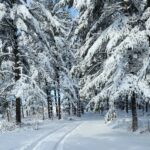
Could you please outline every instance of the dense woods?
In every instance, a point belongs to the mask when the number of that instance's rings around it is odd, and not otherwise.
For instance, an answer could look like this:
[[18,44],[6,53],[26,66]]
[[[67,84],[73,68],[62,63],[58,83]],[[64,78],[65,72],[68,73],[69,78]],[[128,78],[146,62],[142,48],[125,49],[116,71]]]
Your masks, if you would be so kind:
[[25,118],[33,118],[37,117],[43,119],[52,119],[56,118],[61,119],[65,116],[75,116],[80,117],[86,111],[90,111],[97,112],[104,116],[106,122],[116,119],[124,118],[128,115],[132,120],[132,131],[136,131],[139,126],[139,116],[146,116],[147,120],[150,109],[150,50],[150,0],[63,0],[0,0],[0,112],[3,118],[10,122],[16,122],[17,126],[23,124]]

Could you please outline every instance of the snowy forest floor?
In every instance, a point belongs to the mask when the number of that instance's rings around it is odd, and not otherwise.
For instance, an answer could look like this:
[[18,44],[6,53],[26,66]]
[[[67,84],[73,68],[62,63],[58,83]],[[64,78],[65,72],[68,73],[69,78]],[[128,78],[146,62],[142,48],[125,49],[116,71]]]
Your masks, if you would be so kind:
[[60,120],[62,121],[54,120],[52,121],[46,120],[42,122],[39,122],[38,129],[36,130],[31,127],[23,127],[20,129],[16,129],[13,131],[2,133],[0,135],[0,150],[101,150],[150,150],[150,144],[149,140],[150,138],[150,134],[148,133],[141,134],[137,133],[127,132],[127,130],[119,129],[120,128],[113,129],[111,125],[106,125],[103,118],[98,114],[85,114],[81,120],[78,119],[74,120]]

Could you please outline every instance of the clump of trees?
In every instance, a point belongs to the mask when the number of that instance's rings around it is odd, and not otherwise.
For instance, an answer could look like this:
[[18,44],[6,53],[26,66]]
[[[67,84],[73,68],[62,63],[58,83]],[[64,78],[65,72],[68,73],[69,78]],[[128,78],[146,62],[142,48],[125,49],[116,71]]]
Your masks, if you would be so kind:
[[[66,16],[62,18],[58,12],[52,13],[54,5],[53,2],[41,1],[33,1],[29,3],[25,1],[15,0],[10,0],[6,1],[0,1],[0,53],[0,97],[1,113],[7,116],[9,122],[15,115],[16,124],[20,125],[23,117],[30,117],[39,114],[43,119],[48,117],[52,120],[55,116],[54,112],[56,112],[56,117],[61,120],[62,116],[62,107],[64,102],[68,101],[70,106],[70,113],[72,107],[78,108],[76,103],[78,100],[76,83],[72,79],[70,72],[74,59],[71,51],[67,42],[67,34],[70,28],[66,26],[66,21],[70,18]],[[62,16],[64,16],[65,12],[62,12]]]
[[81,99],[89,102],[88,106],[91,110],[106,112],[106,120],[111,120],[116,117],[120,110],[127,110],[124,112],[128,113],[131,112],[132,122],[132,130],[136,131],[138,127],[138,118],[137,113],[141,107],[145,113],[149,110],[149,99],[150,95],[148,94],[150,89],[149,82],[149,27],[148,23],[149,21],[149,1],[121,0],[115,1],[112,0],[108,1],[102,1],[101,3],[97,1],[89,1],[86,3],[74,1],[74,5],[80,12],[80,16],[74,25],[74,34],[72,47],[77,49],[76,58],[78,59],[78,63],[72,69],[75,75],[80,75],[80,93]]

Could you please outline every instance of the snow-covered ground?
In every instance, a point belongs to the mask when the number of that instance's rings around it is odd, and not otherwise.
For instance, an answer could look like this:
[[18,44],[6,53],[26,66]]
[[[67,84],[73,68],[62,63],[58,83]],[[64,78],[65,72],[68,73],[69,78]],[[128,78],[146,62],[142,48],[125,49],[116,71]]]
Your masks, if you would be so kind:
[[9,132],[1,133],[0,136],[0,150],[150,150],[150,144],[149,140],[150,138],[150,134],[141,134],[128,132],[124,130],[117,129],[113,129],[106,125],[101,117],[97,114],[89,115],[89,114],[84,116],[82,120],[76,120],[46,121],[39,123],[39,127],[38,130],[35,130],[31,127],[24,127],[20,129]]

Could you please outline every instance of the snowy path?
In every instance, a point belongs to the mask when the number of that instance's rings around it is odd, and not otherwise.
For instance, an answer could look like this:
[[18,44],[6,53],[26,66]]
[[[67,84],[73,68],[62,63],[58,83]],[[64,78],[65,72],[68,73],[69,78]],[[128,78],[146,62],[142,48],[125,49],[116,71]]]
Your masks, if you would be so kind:
[[0,134],[0,150],[150,150],[150,141],[149,143],[150,135],[146,134],[141,135],[137,134],[133,134],[129,132],[125,132],[124,130],[112,129],[104,124],[103,120],[100,116],[96,115],[90,115],[89,117],[85,116],[82,120],[74,121],[47,121],[41,124],[39,130],[22,130],[16,131]]
[[45,139],[46,141],[47,137],[48,139],[50,135],[51,136],[53,134],[55,134],[55,132],[59,131],[59,130],[64,128],[65,127],[65,123],[64,125],[61,126],[63,127],[59,127],[55,129],[52,131],[51,131],[48,133],[44,135],[32,143],[28,145],[26,145],[19,150],[22,150],[35,149],[41,145],[42,143],[42,141],[43,143]]
[[48,149],[53,150],[63,150],[63,146],[65,138],[70,135],[70,133],[74,130],[81,124],[78,123],[77,125],[76,123],[74,124],[67,125],[61,128],[56,130],[56,132],[52,132],[54,133],[47,135],[49,136],[45,136],[42,140],[38,141],[36,145],[32,148],[30,149],[35,150],[44,150]]

